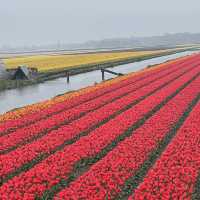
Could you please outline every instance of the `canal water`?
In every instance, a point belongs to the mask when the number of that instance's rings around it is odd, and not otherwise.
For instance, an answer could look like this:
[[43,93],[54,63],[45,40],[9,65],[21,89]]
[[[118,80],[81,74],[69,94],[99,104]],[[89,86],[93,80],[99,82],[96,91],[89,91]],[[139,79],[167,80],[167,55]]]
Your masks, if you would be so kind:
[[[70,82],[68,85],[66,78],[60,78],[53,80],[44,82],[44,83],[33,85],[22,88],[8,90],[0,92],[0,115],[10,110],[30,104],[31,104],[48,99],[60,94],[70,91],[75,90],[89,86],[101,82],[101,71],[99,70],[86,73],[72,76],[70,78]],[[197,51],[185,51],[187,52],[178,53],[171,55],[165,56],[128,64],[117,66],[111,69],[116,72],[122,73],[124,74],[137,71],[142,69],[150,65],[158,64],[166,61],[187,55],[199,52]],[[115,75],[105,73],[105,78],[108,79],[115,77]]]

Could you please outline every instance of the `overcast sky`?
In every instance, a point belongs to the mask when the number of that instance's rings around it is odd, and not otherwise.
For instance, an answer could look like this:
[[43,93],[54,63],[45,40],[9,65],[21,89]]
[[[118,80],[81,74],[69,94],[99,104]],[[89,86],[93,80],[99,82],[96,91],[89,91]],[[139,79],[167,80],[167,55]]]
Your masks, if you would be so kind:
[[96,40],[100,39],[118,37],[141,36],[158,35],[166,33],[187,32],[200,32],[200,26],[199,22],[200,16],[200,0],[0,0],[0,46],[5,45],[10,45],[14,46],[47,44],[60,42],[63,43],[77,43],[89,40]]

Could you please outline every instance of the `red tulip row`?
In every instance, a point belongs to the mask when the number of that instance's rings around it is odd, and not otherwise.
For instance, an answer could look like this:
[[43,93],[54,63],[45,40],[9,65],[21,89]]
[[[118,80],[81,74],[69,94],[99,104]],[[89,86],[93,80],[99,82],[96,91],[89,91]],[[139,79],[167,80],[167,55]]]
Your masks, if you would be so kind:
[[[110,102],[113,98],[120,97],[124,94],[134,91],[139,87],[140,87],[144,84],[149,83],[153,80],[157,78],[161,78],[163,77],[160,77],[161,74],[166,76],[167,74],[166,72],[164,73],[159,73],[159,75],[152,76],[148,78],[144,81],[134,85],[125,87],[119,91],[112,92],[105,95],[104,96],[103,98],[101,97],[80,105],[69,110],[67,110],[61,113],[56,114],[49,118],[40,121],[36,123],[26,127],[18,129],[14,132],[10,134],[2,136],[1,138],[0,149],[0,153],[7,150],[11,149],[16,146],[27,141],[28,140],[33,137],[36,137],[43,132],[47,133],[49,131],[53,129],[55,129],[75,119],[80,117],[84,113],[89,112],[102,106]],[[192,69],[195,64],[197,65],[198,61],[197,63],[182,68],[174,72],[167,77],[169,77],[168,82],[170,78],[172,79],[181,73],[185,70]],[[151,87],[146,87],[140,88],[138,91],[139,93],[143,91],[144,89],[149,88],[148,92],[149,92],[156,88]],[[156,86],[162,84],[162,79],[161,80],[153,82],[152,84]],[[127,98],[131,98],[134,93],[132,94],[131,92],[130,96],[128,93]],[[171,67],[168,71],[172,71]],[[125,98],[125,96],[122,97]],[[175,67],[178,68],[180,67]]]
[[88,136],[82,138],[75,143],[62,149],[41,162],[30,169],[30,170],[23,172],[17,176],[14,177],[0,187],[0,196],[6,194],[9,199],[15,198],[20,199],[25,198],[34,199],[34,195],[41,195],[46,189],[50,189],[53,185],[57,184],[62,178],[67,178],[73,169],[75,164],[79,161],[84,158],[89,158],[93,156],[102,151],[105,147],[122,134],[130,127],[134,124],[140,119],[144,117],[147,112],[151,112],[153,108],[165,100],[168,96],[173,94],[177,89],[181,87],[187,82],[193,78],[196,74],[200,72],[200,68],[198,67],[179,78],[174,81],[168,85],[147,98],[135,106],[124,112],[119,115],[100,127],[91,132]]
[[[81,198],[84,199],[106,199],[106,197],[109,199],[114,198],[120,191],[125,182],[130,176],[134,176],[136,171],[144,162],[148,157],[152,151],[156,148],[159,143],[166,135],[170,130],[172,126],[176,124],[179,119],[184,112],[190,102],[196,97],[199,92],[200,77],[199,77],[183,90],[164,106],[154,115],[148,120],[147,120],[145,124],[135,131],[133,131],[132,135],[121,143],[105,157],[94,165],[91,168],[88,172],[81,176],[75,181],[67,188],[62,191],[58,194],[56,199],[68,199],[68,197],[75,199]],[[159,197],[154,199],[160,199]]]
[[167,148],[156,163],[150,170],[144,180],[134,192],[134,196],[130,197],[130,199],[191,199],[194,188],[194,186],[200,170],[200,125],[200,101],[193,110],[181,128],[177,133],[175,137],[168,146]]
[[55,114],[64,110],[70,109],[75,106],[79,105],[84,102],[92,100],[92,99],[105,94],[114,90],[126,88],[128,84],[132,84],[137,82],[140,81],[144,81],[142,80],[151,76],[151,75],[155,75],[165,71],[174,66],[177,67],[182,67],[186,65],[187,64],[189,65],[196,62],[200,57],[199,55],[193,55],[186,59],[188,60],[182,59],[184,60],[177,61],[176,66],[175,64],[171,64],[168,66],[154,70],[155,71],[146,72],[138,76],[135,76],[119,82],[108,87],[100,89],[94,92],[92,92],[88,94],[82,95],[77,98],[73,98],[57,104],[47,109],[45,109],[38,113],[33,113],[21,118],[14,120],[8,121],[4,123],[0,124],[0,135],[4,133],[6,131],[10,131],[14,130],[18,127],[21,127],[27,125],[31,123],[35,123],[35,122],[51,115]]
[[[93,127],[99,123],[103,120],[108,118],[115,113],[119,111],[144,96],[150,94],[154,90],[165,84],[171,80],[177,77],[182,72],[186,70],[186,68],[182,68],[177,72],[169,75],[160,80],[158,80],[153,83],[142,88],[141,89],[129,94],[126,96],[104,106],[99,109],[88,114],[76,120],[69,124],[52,131],[40,139],[19,148],[9,153],[4,155],[0,155],[0,176],[3,177],[7,174],[11,172],[40,155],[46,153],[53,151],[57,147],[62,144],[66,141],[76,137],[79,133],[87,130],[91,127]],[[13,141],[16,142],[16,137]]]

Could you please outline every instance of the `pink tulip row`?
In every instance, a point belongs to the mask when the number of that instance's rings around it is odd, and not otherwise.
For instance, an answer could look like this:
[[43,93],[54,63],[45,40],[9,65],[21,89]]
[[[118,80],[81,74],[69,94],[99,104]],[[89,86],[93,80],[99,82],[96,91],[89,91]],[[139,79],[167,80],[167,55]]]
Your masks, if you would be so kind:
[[[142,85],[146,83],[149,83],[156,78],[160,78],[160,75],[167,75],[167,73],[162,73],[162,72],[157,75],[157,74],[146,79],[142,82],[139,82],[135,84],[119,90],[106,94],[103,98],[101,97],[98,98],[88,102],[80,105],[69,110],[64,111],[61,113],[56,114],[49,118],[41,120],[38,122],[29,126],[28,126],[18,129],[14,132],[10,134],[2,136],[1,139],[0,148],[0,152],[8,150],[14,146],[18,146],[21,143],[23,143],[33,137],[33,138],[44,132],[47,132],[53,129],[56,129],[65,124],[80,117],[82,113],[91,112],[91,111],[100,107],[108,103],[114,98],[122,96],[122,95],[135,90]],[[170,78],[173,78],[185,70],[191,69],[194,66],[198,64],[198,62],[190,66],[183,67],[178,70],[179,67],[175,67],[176,71],[175,72],[171,69],[167,70],[168,73],[172,71],[175,73],[171,74]],[[162,82],[162,78],[161,80],[154,83],[152,84],[156,85],[159,83],[158,87]],[[143,88],[145,89],[149,87],[148,86],[141,88],[137,91],[143,91]],[[131,93],[130,95],[127,95],[127,98],[130,98]]]
[[33,113],[21,118],[14,120],[8,121],[4,123],[0,124],[0,135],[1,135],[6,131],[10,131],[14,130],[18,127],[21,127],[29,124],[34,123],[40,120],[57,113],[68,109],[68,110],[75,106],[79,105],[84,102],[92,100],[92,99],[105,94],[114,90],[126,88],[127,86],[138,82],[138,81],[141,82],[145,81],[142,79],[148,78],[161,72],[167,71],[171,69],[167,69],[173,67],[182,67],[186,65],[187,64],[189,65],[196,62],[200,57],[199,55],[192,55],[194,56],[190,56],[186,61],[185,59],[177,61],[176,65],[174,64],[170,64],[170,65],[160,69],[157,69],[151,72],[146,72],[138,76],[135,76],[124,80],[114,84],[108,87],[97,90],[97,91],[86,94],[81,95],[77,100],[77,98],[73,98],[60,103],[58,103],[49,108],[45,109],[38,113]]
[[200,67],[197,67],[177,79],[144,100],[139,103],[135,106],[122,113],[105,124],[91,132],[88,136],[82,138],[75,143],[64,148],[62,150],[55,153],[49,157],[33,167],[29,170],[18,175],[14,177],[0,187],[0,196],[6,194],[9,199],[11,199],[14,197],[19,199],[26,198],[33,199],[34,195],[41,195],[46,189],[50,189],[53,185],[57,184],[62,178],[67,178],[72,171],[75,164],[79,161],[84,158],[89,158],[95,155],[100,152],[110,143],[127,130],[127,128],[131,126],[144,116],[147,112],[151,112],[154,107],[164,101],[167,97],[175,92],[179,88],[184,84],[193,78],[196,74],[200,72]]
[[[128,138],[122,142],[112,151],[105,157],[94,165],[91,168],[88,172],[81,176],[76,180],[67,188],[63,190],[57,195],[55,199],[68,199],[69,196],[72,199],[76,199],[80,198],[85,199],[106,199],[106,197],[109,199],[114,199],[115,196],[118,195],[126,181],[130,176],[134,176],[136,172],[148,157],[153,150],[155,150],[158,144],[166,135],[170,130],[176,123],[183,113],[189,104],[199,93],[200,76],[164,106],[154,115],[142,126],[138,129],[132,133],[131,137]],[[156,187],[158,183],[156,181],[156,175],[155,179],[149,184],[153,191],[154,185],[150,184],[154,182]],[[162,170],[167,166],[163,166]],[[183,142],[187,138],[184,138]],[[156,199],[161,199],[159,198],[153,198]],[[147,190],[150,188],[146,188]]]

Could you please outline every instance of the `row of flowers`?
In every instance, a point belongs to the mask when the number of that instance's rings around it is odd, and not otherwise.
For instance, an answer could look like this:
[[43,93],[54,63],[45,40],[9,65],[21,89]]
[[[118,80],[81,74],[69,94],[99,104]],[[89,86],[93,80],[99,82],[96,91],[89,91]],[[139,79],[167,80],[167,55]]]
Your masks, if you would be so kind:
[[[121,77],[105,82],[102,83],[95,86],[88,87],[72,93],[68,93],[64,95],[57,97],[47,101],[31,105],[25,107],[5,114],[4,115],[0,115],[0,124],[2,121],[4,125],[5,124],[16,127],[19,119],[19,122],[21,118],[28,116],[31,114],[36,114],[36,113],[46,109],[50,108],[55,105],[81,96],[84,95],[90,94],[92,92],[98,91],[99,89],[103,89],[119,83],[120,82],[129,78],[137,77],[150,72],[153,70],[154,71],[158,70],[162,68],[167,67],[173,64],[177,64],[182,63],[186,60],[190,59],[196,56],[197,55],[193,55],[188,58],[188,56],[171,61],[161,64],[156,67],[146,69],[136,73],[135,72],[125,76]],[[5,130],[1,128],[0,128],[0,130]]]
[[[132,135],[121,143],[112,151],[105,157],[94,165],[91,168],[88,172],[81,176],[75,181],[71,183],[71,184],[68,188],[64,189],[58,194],[56,199],[68,199],[67,197],[74,199],[82,198],[83,199],[106,199],[106,197],[109,199],[114,198],[121,190],[126,181],[129,177],[134,175],[148,157],[152,151],[156,148],[159,142],[164,138],[171,128],[178,120],[184,112],[188,105],[197,95],[199,92],[200,77],[194,81],[177,95],[157,112],[157,113],[147,120],[145,124],[135,131],[133,131]],[[155,186],[160,183],[156,182]],[[155,187],[151,185],[153,189]],[[159,198],[153,198],[156,199],[161,199]]]
[[39,155],[50,152],[58,146],[64,144],[62,143],[75,137],[80,133],[89,129],[90,128],[95,126],[103,120],[108,118],[115,113],[129,105],[142,97],[147,95],[157,88],[175,78],[189,67],[184,67],[186,68],[182,68],[175,73],[169,75],[160,80],[160,79],[156,81],[151,84],[146,86],[141,89],[131,93],[125,96],[94,111],[89,113],[86,115],[78,119],[67,125],[62,126],[56,130],[51,131],[46,135],[40,139],[19,148],[7,154],[0,156],[0,176],[4,176],[24,164],[30,161]]
[[[183,71],[193,66],[196,62],[192,64],[185,67],[175,66],[177,67],[167,69],[158,73],[154,74],[142,81],[139,81],[135,84],[130,85],[109,93],[107,93],[103,96],[98,97],[87,102],[66,110],[60,113],[55,114],[48,118],[38,121],[38,122],[22,128],[18,129],[12,133],[5,135],[1,137],[0,149],[0,153],[8,150],[25,142],[31,138],[37,137],[39,135],[57,128],[69,122],[78,118],[84,114],[105,105],[114,99],[119,98],[126,94],[139,88],[139,92],[147,88],[146,87],[140,88],[146,84],[149,84],[156,79],[161,78],[166,75],[170,73],[174,72],[169,78],[173,79],[175,77]],[[160,86],[162,82],[162,78],[160,81],[156,81],[160,84],[152,84]],[[178,70],[175,72],[173,71]]]
[[[200,125],[200,101],[195,107],[181,128],[177,133],[175,137],[168,146],[164,152],[147,174],[143,181],[134,192],[134,196],[131,196],[130,199],[192,199],[192,195],[194,190],[195,183],[199,173],[200,169]],[[200,90],[197,88],[198,92]]]
[[198,68],[191,71],[179,78],[172,82],[168,85],[147,98],[135,106],[124,112],[119,115],[100,127],[91,132],[88,136],[82,138],[75,143],[66,147],[52,155],[35,166],[29,170],[18,175],[2,185],[0,188],[0,196],[7,195],[6,198],[11,199],[18,199],[27,198],[32,199],[34,195],[41,195],[46,189],[50,189],[53,185],[57,184],[62,178],[67,178],[74,168],[74,166],[76,163],[84,158],[89,158],[104,150],[104,148],[123,133],[140,119],[145,116],[146,112],[151,112],[154,107],[164,101],[167,97],[173,93],[180,87],[185,83],[191,79],[200,69]]

